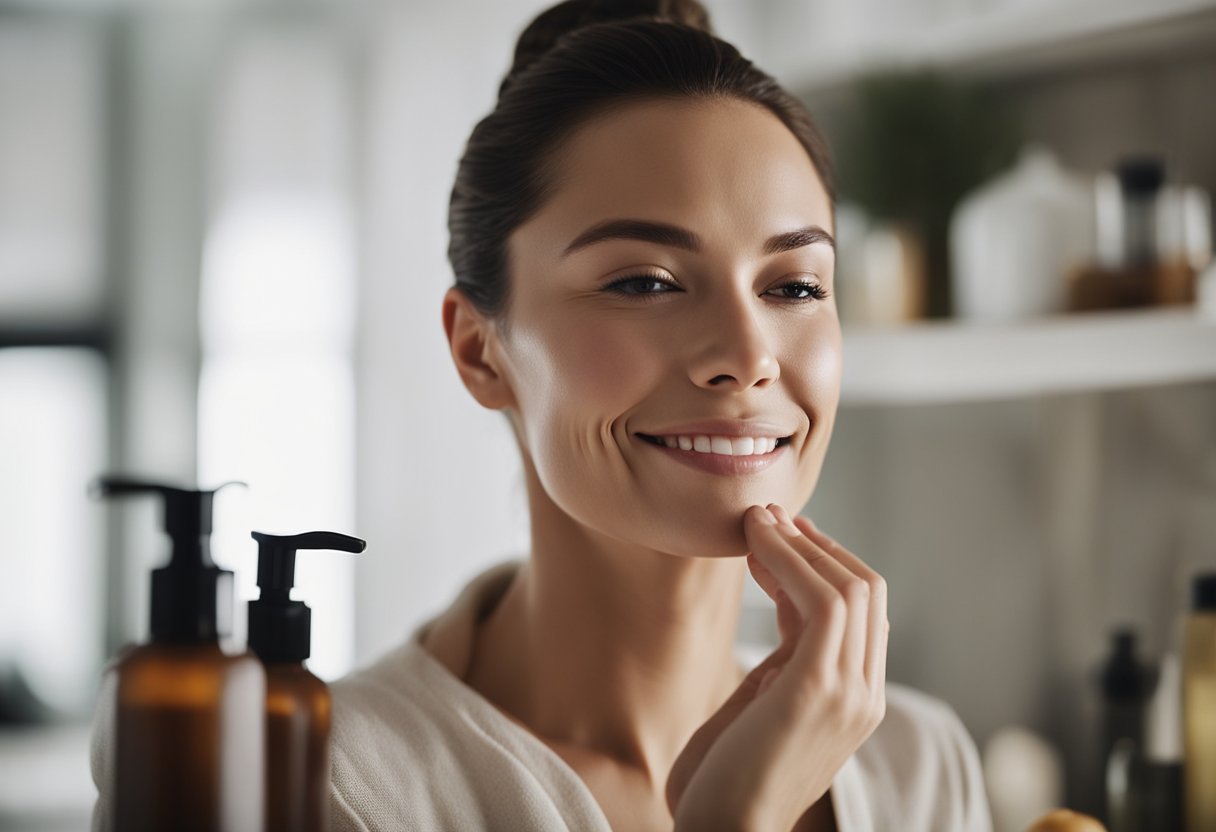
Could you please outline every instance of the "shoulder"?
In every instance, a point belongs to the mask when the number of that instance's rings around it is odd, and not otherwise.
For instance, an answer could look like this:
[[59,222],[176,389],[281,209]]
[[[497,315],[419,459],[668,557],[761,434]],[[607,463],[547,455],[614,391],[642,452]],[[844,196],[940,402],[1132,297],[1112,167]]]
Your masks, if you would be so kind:
[[[416,828],[420,825],[449,823],[452,818],[437,818],[427,772],[442,767],[455,751],[459,738],[433,694],[411,671],[415,662],[410,645],[400,646],[369,666],[330,685],[333,705],[331,739],[331,820],[335,832],[350,829]],[[450,791],[459,792],[461,782],[454,779],[449,785]]]
[[391,768],[427,760],[439,748],[450,748],[453,740],[453,706],[426,679],[428,668],[423,667],[418,647],[410,641],[393,650],[368,667],[355,672],[332,684],[333,717],[331,739],[335,783],[346,779],[365,779]]
[[332,684],[333,722],[331,737],[331,825],[334,832],[412,829],[487,829],[606,830],[607,826],[594,799],[550,749],[507,719],[412,639],[372,665]]
[[989,832],[991,822],[981,766],[975,743],[953,707],[939,698],[904,685],[888,683],[886,693],[887,711],[882,723],[856,753],[855,758],[871,797],[870,802],[879,816],[876,828],[897,828],[886,824],[895,823],[905,829],[958,830],[962,832]]

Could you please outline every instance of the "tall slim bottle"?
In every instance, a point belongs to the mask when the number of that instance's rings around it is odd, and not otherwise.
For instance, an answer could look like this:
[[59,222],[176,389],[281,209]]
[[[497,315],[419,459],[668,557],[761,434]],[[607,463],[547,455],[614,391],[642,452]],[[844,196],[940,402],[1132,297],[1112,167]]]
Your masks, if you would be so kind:
[[264,828],[264,728],[265,672],[253,654],[229,655],[222,651],[218,639],[231,618],[232,573],[219,568],[211,559],[209,549],[214,491],[195,491],[127,479],[102,478],[95,488],[103,497],[155,493],[165,501],[165,528],[173,543],[170,562],[152,573],[150,642],[121,654],[110,671],[118,677],[113,714],[112,759],[108,816],[99,818],[102,827],[123,832],[259,832]]
[[1193,585],[1193,609],[1185,624],[1183,666],[1184,793],[1187,832],[1216,832],[1216,572],[1196,576]]
[[300,549],[332,549],[356,553],[364,550],[365,541],[333,532],[313,532],[286,537],[256,532],[251,533],[259,545],[258,576],[261,597],[248,603],[249,647],[265,665],[267,681],[266,702],[267,733],[266,780],[267,829],[277,832],[327,832],[329,817],[331,698],[327,684],[307,670],[304,663],[310,654],[311,611],[304,602],[291,600],[296,553]]

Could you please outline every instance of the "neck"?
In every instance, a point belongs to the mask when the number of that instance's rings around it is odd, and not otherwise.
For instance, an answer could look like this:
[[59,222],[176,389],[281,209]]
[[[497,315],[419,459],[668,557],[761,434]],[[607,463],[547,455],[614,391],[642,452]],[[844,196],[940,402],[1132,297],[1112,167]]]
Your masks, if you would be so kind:
[[568,747],[640,770],[661,795],[670,767],[690,737],[736,688],[742,675],[732,651],[742,602],[743,560],[685,557],[630,545],[582,527],[549,500],[530,469],[528,473],[533,543],[532,556],[480,628],[470,665],[468,683],[547,742]]

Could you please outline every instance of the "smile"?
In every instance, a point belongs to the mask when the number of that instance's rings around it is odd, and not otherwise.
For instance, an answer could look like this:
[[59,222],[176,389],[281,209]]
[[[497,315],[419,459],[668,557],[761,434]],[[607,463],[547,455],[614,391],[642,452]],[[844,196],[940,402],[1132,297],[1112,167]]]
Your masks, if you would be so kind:
[[655,445],[697,453],[736,457],[759,456],[770,454],[777,448],[789,443],[791,437],[734,437],[705,435],[673,436],[660,437],[639,433],[639,437]]
[[655,448],[657,452],[680,464],[706,473],[729,476],[740,476],[758,474],[786,456],[791,437],[733,437],[705,435],[671,436],[661,437],[638,433],[645,445]]

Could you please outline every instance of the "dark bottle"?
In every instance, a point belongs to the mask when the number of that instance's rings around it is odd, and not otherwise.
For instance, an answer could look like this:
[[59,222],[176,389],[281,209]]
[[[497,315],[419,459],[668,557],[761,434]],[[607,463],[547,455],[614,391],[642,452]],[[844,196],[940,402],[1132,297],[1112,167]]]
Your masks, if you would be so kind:
[[1155,674],[1138,661],[1135,648],[1136,640],[1135,633],[1127,628],[1112,632],[1112,650],[1101,670],[1101,685],[1103,697],[1102,761],[1106,794],[1105,819],[1112,832],[1139,832],[1141,816],[1143,812],[1141,791],[1144,767],[1145,711],[1155,683]]
[[103,497],[151,493],[164,499],[165,528],[173,543],[169,564],[152,571],[150,642],[122,653],[110,670],[117,678],[113,722],[110,815],[101,822],[120,832],[217,832],[261,832],[264,822],[264,709],[266,680],[263,668],[253,654],[229,655],[222,651],[218,641],[231,617],[232,572],[220,569],[209,556],[213,491],[184,490],[155,483],[104,477],[94,487]]
[[311,611],[303,602],[291,600],[297,549],[333,549],[356,553],[366,548],[363,540],[332,532],[312,532],[286,537],[255,532],[251,533],[259,545],[258,578],[260,597],[248,604],[249,647],[264,664],[267,678],[266,700],[266,800],[268,828],[274,832],[322,832],[328,829],[329,809],[331,698],[327,685],[306,669],[304,663],[310,654]]

